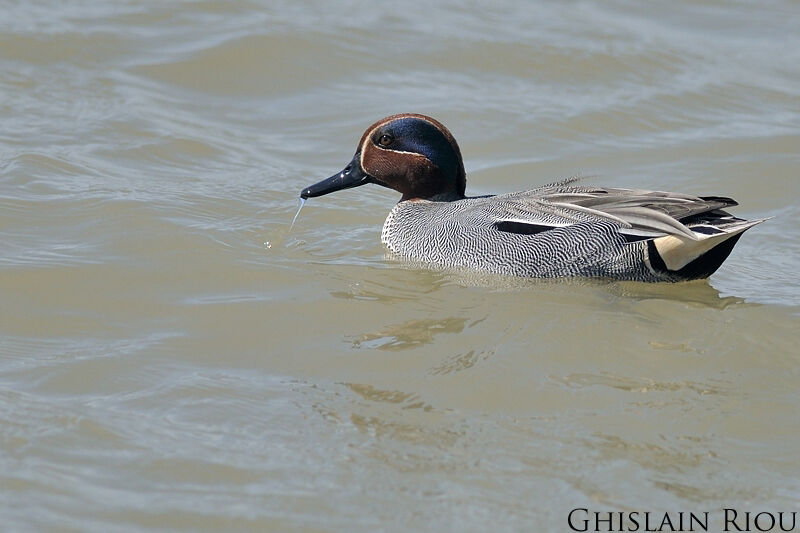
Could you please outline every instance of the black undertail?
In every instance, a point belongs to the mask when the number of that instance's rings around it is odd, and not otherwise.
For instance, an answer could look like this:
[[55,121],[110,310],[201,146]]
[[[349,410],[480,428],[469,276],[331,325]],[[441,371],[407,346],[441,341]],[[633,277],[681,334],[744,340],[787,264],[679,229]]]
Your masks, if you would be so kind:
[[712,275],[722,264],[730,254],[741,235],[740,233],[724,241],[707,252],[689,263],[682,268],[676,271],[669,270],[658,252],[653,240],[647,241],[650,263],[652,268],[658,272],[669,274],[679,280],[687,280],[705,279]]

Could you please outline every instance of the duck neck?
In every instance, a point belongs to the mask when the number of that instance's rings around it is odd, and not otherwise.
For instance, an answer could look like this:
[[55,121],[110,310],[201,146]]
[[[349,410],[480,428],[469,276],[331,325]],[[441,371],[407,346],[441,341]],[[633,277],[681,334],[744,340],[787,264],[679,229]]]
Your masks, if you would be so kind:
[[[435,202],[451,202],[463,199],[465,196],[457,194],[455,191],[449,191],[435,194],[431,196],[424,198],[425,200]],[[409,198],[403,197],[401,201],[412,199],[421,199],[419,198]]]

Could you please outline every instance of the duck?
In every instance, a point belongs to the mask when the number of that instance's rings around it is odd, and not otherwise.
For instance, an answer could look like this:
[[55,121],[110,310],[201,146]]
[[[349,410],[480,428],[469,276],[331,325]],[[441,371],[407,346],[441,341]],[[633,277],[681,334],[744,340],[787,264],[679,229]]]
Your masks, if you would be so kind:
[[733,216],[726,209],[739,203],[724,196],[702,196],[649,190],[580,185],[576,176],[521,192],[470,197],[465,195],[466,177],[460,149],[451,132],[438,120],[415,112],[387,116],[369,126],[362,135],[353,158],[342,171],[300,191],[303,200],[371,183],[395,190],[402,196],[389,213],[382,228],[381,240],[391,253],[419,262],[519,277],[542,278],[584,277],[647,282],[673,282],[705,279],[712,275],[727,258],[743,232],[767,219],[747,220]]

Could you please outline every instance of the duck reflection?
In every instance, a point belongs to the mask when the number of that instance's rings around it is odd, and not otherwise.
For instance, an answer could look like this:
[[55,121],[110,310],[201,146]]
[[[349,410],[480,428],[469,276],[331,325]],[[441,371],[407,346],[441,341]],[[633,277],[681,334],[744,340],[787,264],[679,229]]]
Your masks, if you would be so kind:
[[640,300],[666,300],[691,304],[698,307],[710,308],[722,310],[734,305],[758,305],[756,304],[747,304],[744,298],[733,296],[724,296],[706,280],[666,284],[651,284],[632,282],[615,282],[609,284],[609,290],[613,295]]
[[397,324],[389,325],[374,333],[365,333],[359,336],[352,341],[353,348],[372,348],[381,350],[396,351],[410,349],[431,343],[436,335],[444,333],[450,333],[455,334],[460,333],[464,330],[467,318],[450,317],[439,319],[418,319],[410,320]]

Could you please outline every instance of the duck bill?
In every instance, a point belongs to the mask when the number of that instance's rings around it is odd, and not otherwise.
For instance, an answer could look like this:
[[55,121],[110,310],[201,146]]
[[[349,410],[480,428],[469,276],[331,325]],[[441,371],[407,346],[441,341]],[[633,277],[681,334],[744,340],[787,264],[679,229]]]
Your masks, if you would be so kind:
[[303,199],[325,195],[340,190],[356,187],[371,182],[372,178],[365,173],[360,163],[360,152],[357,152],[350,163],[340,172],[328,178],[306,188],[301,191],[300,196]]

